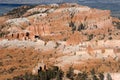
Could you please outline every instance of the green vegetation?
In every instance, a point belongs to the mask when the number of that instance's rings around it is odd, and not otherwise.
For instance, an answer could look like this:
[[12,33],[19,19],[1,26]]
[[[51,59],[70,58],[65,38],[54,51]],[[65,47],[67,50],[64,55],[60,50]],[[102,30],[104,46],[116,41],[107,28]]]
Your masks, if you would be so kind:
[[[94,69],[92,69],[89,73],[83,72],[81,72],[77,74],[74,73],[74,70],[71,66],[69,69],[66,74],[66,76],[63,71],[56,66],[52,66],[54,67],[48,69],[42,70],[41,66],[40,69],[38,71],[38,75],[34,75],[26,73],[27,74],[23,75],[17,76],[12,79],[6,79],[9,80],[104,80],[104,76],[103,73],[96,73]],[[110,80],[112,79],[109,73],[107,76],[107,79]]]
[[3,37],[5,34],[6,33],[0,33],[0,37]]
[[66,77],[72,80],[74,80],[74,69],[71,67],[70,67],[66,75]]
[[94,36],[95,35],[91,34],[88,36],[88,40],[92,40]]
[[22,6],[17,8],[16,8],[8,12],[6,15],[12,16],[14,18],[18,18],[22,16],[27,10],[33,8],[35,6]]
[[87,73],[83,72],[84,73],[79,73],[75,79],[73,80],[87,80],[88,78],[88,77]]
[[78,31],[85,30],[85,25],[81,23],[78,27]]
[[120,29],[120,22],[113,22],[117,28],[118,29]]
[[10,33],[8,32],[0,32],[0,38],[5,36],[6,35]]
[[25,75],[24,75],[13,77],[13,79],[7,79],[10,80],[52,80],[53,79],[58,80],[62,80],[63,75],[64,75],[63,71],[56,66],[54,66],[51,70],[51,68],[43,70],[42,70],[41,66],[40,69],[38,71],[38,75],[34,75],[26,73]]
[[75,26],[74,22],[71,21],[69,24],[69,27],[71,27],[73,32],[76,30],[76,26]]

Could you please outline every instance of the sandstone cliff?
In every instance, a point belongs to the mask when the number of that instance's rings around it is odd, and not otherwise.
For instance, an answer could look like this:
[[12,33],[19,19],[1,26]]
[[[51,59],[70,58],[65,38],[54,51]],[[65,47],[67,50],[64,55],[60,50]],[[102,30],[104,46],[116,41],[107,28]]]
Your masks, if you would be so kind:
[[[4,25],[5,27],[1,28],[1,33],[7,31],[8,33],[4,35],[5,38],[10,39],[26,39],[35,40],[35,38],[40,38],[44,40],[68,40],[68,44],[69,42],[69,38],[73,35],[70,35],[75,33],[73,32],[77,32],[82,36],[81,39],[82,41],[96,39],[104,39],[108,36],[103,34],[109,34],[114,28],[112,23],[112,19],[110,15],[110,11],[109,10],[105,10],[93,9],[89,7],[76,4],[70,4],[64,3],[66,4],[59,4],[61,5],[56,4],[46,5],[40,5],[32,7],[28,6],[23,6],[17,9],[15,9],[7,14],[5,15],[10,15],[12,12],[13,16],[12,19],[7,20],[2,26]],[[15,16],[21,18],[14,18],[14,15],[18,14],[14,12],[18,11],[18,10],[22,11],[22,15],[21,13],[20,16]],[[74,40],[78,42],[80,40],[72,39],[74,43]],[[6,28],[6,25],[7,26],[9,27]]]

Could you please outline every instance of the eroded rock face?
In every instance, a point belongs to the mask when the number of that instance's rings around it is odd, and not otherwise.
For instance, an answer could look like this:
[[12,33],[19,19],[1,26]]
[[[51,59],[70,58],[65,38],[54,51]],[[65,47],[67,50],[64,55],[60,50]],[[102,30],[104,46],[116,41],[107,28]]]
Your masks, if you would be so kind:
[[[95,34],[96,35],[97,35],[101,33],[108,33],[108,29],[109,30],[113,29],[112,20],[111,15],[110,17],[110,12],[109,10],[105,10],[93,9],[86,6],[82,6],[77,4],[72,4],[63,4],[57,5],[59,4],[43,5],[39,5],[35,7],[25,10],[26,12],[23,14],[24,18],[20,18],[8,20],[7,23],[9,22],[10,25],[17,25],[16,28],[21,28],[21,30],[15,32],[9,31],[10,35],[9,33],[6,38],[9,38],[9,36],[12,36],[11,40],[12,39],[22,39],[29,40],[27,39],[34,40],[37,38],[41,38],[41,39],[49,41],[50,40],[59,40],[68,41],[68,44],[73,42],[73,44],[79,43],[80,41],[84,41],[89,39],[91,40]],[[79,36],[76,38],[72,39],[74,35]],[[19,37],[13,37],[13,34],[15,35],[19,35]],[[89,34],[93,34],[94,32],[94,35],[87,35]],[[102,35],[99,36],[101,39],[101,36],[106,37]],[[90,38],[87,37],[90,36]],[[81,36],[82,34],[82,38]],[[30,35],[27,35],[28,34]]]
[[[49,67],[54,66],[52,65],[58,66],[64,71],[68,70],[69,67],[73,66],[73,69],[83,71],[90,72],[93,68],[99,72],[120,72],[120,60],[119,62],[120,54],[120,42],[119,38],[120,30],[112,26],[112,21],[114,21],[114,25],[119,25],[119,20],[111,18],[110,16],[110,12],[109,10],[105,10],[93,9],[85,6],[81,6],[77,4],[52,4],[50,5],[39,5],[29,9],[25,10],[26,11],[20,15],[23,17],[8,19],[0,18],[0,22],[2,23],[0,27],[0,40],[0,67],[1,65],[0,73],[0,77],[2,80],[28,72],[35,74],[37,74],[39,67],[44,67],[45,65]],[[14,68],[16,70],[11,73],[9,73],[9,69],[10,70]],[[117,39],[119,40],[108,40],[108,38],[110,38]],[[45,64],[41,63],[43,60]],[[18,74],[15,73],[17,72]]]

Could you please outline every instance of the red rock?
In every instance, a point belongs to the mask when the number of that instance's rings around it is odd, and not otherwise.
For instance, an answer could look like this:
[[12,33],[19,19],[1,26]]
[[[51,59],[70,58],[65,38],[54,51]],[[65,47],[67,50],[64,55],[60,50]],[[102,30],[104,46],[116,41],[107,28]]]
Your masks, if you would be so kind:
[[[68,39],[68,44],[71,43],[71,44],[74,43],[76,44],[80,42],[81,39],[78,39],[78,36],[84,35],[80,33],[82,32],[81,31],[88,34],[92,34],[97,35],[102,33],[103,34],[108,33],[108,30],[111,29],[111,30],[114,29],[112,23],[112,19],[110,15],[110,11],[109,10],[105,10],[93,9],[86,6],[81,6],[77,4],[61,4],[55,9],[54,7],[50,7],[50,5],[37,6],[31,9],[27,9],[29,10],[23,15],[25,16],[26,14],[28,18],[26,19],[29,19],[31,25],[23,24],[21,25],[24,26],[25,26],[22,32],[23,34],[26,34],[26,32],[23,31],[25,30],[27,30],[29,33],[29,37],[27,37],[24,35],[23,38],[34,40],[35,36],[43,37],[42,38],[42,39],[49,40],[63,40]],[[36,18],[31,16],[29,16],[29,13],[33,15],[40,14],[42,15],[47,14],[44,16],[37,16]],[[14,39],[17,39],[15,38],[19,39],[19,38],[17,38],[17,34],[20,32],[18,31],[13,35],[15,35]],[[75,31],[79,31],[78,34],[72,34],[72,32],[77,32]],[[36,13],[35,14],[36,10],[41,12],[42,11],[44,13]],[[87,35],[85,36],[84,34],[85,39],[84,37],[83,40],[87,40]],[[75,40],[71,39],[74,37],[71,36],[77,36],[77,38],[74,38]],[[20,36],[20,40],[22,39],[22,35],[20,34],[18,35]],[[47,12],[46,10],[52,10],[51,12]],[[95,36],[98,37],[100,36]]]

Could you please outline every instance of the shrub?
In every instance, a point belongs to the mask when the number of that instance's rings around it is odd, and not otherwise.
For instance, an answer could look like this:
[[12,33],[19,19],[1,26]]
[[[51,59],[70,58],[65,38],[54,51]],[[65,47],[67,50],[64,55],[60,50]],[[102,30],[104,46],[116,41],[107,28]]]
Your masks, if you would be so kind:
[[80,31],[85,29],[85,26],[81,23],[78,27],[78,31]]
[[66,77],[72,80],[74,80],[74,69],[71,67],[70,67],[66,75]]
[[112,78],[110,74],[108,72],[107,76],[107,80],[112,80]]
[[84,73],[79,73],[76,78],[75,80],[86,80],[88,75],[87,74],[86,72],[82,72]]
[[[64,75],[64,72],[56,66],[52,66],[54,67],[44,70],[40,69],[42,70],[39,70],[38,75],[34,75],[26,73],[27,74],[23,75],[17,76],[12,79],[6,79],[9,80],[64,80],[62,79]],[[90,78],[89,76],[90,75],[85,72],[79,73],[75,75],[73,71],[74,71],[74,70],[71,66],[67,72],[66,77],[70,79],[71,80],[91,80],[91,79],[92,78],[92,80],[100,80],[104,80],[104,76],[103,73],[100,73],[96,74],[94,69],[93,68],[90,72],[92,77],[91,76]],[[109,75],[111,74],[107,74],[107,78],[108,80],[112,80],[111,76]]]
[[94,36],[95,35],[91,34],[88,36],[88,40],[92,40]]
[[104,80],[104,76],[103,73],[99,73],[99,75],[98,75],[100,79],[100,80]]
[[13,78],[12,80],[52,80],[50,79],[62,80],[63,75],[64,75],[63,71],[56,66],[55,65],[52,69],[50,68],[46,70],[40,70],[38,71],[38,75],[34,75],[26,73],[24,74],[26,75],[22,75],[14,77]]

